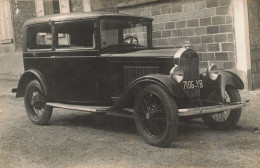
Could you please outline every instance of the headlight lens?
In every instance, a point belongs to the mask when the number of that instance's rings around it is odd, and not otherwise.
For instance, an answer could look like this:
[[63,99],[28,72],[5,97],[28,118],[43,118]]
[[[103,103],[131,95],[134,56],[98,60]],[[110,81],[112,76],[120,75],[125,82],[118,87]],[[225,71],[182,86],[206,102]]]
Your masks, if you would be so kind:
[[180,83],[183,79],[184,75],[184,73],[182,69],[182,68],[177,65],[175,65],[170,71],[170,76],[176,80],[176,81]]
[[216,80],[218,77],[219,76],[217,66],[213,64],[209,67],[208,68],[207,72],[208,70],[208,77],[212,80]]

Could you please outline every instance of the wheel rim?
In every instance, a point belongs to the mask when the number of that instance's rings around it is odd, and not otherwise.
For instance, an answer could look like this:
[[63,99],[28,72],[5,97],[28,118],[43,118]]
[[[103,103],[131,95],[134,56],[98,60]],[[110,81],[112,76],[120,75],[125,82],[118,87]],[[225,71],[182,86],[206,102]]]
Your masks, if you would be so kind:
[[[225,122],[228,118],[230,114],[231,110],[227,110],[225,111],[224,111],[220,113],[213,114],[212,117],[215,121],[221,123]],[[231,100],[229,95],[225,90],[224,97],[224,103],[232,102],[231,101]]]
[[46,106],[45,98],[44,97],[41,91],[38,87],[32,87],[30,90],[27,102],[27,104],[30,108],[30,112],[32,116],[36,119],[38,119],[42,117],[44,113]]
[[154,93],[147,93],[143,98],[143,99],[140,105],[138,116],[141,126],[144,131],[150,138],[155,139],[161,138],[165,133],[167,128],[167,115],[165,107],[161,101],[158,95]]

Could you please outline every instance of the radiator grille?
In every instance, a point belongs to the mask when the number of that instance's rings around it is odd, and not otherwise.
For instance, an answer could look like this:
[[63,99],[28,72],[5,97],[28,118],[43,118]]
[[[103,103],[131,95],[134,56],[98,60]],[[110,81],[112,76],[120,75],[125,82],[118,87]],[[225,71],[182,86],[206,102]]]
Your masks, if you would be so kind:
[[150,74],[154,74],[159,72],[159,67],[155,66],[124,66],[124,87],[126,88],[131,82],[140,77],[143,76]]
[[[200,79],[199,74],[199,58],[181,58],[180,61],[180,65],[182,68],[184,72],[184,77],[183,81],[189,81],[198,80]],[[199,98],[200,94],[200,90],[199,88],[196,88],[192,89],[184,89],[184,91],[189,98]],[[183,87],[183,82],[182,85]]]

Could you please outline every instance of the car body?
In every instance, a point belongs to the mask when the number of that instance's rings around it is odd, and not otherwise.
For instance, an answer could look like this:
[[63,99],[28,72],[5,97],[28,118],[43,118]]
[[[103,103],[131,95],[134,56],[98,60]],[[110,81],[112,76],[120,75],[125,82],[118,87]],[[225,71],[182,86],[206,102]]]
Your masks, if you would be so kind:
[[[133,113],[139,133],[150,145],[165,146],[172,142],[177,133],[179,117],[202,117],[209,127],[219,129],[231,129],[237,122],[241,112],[241,108],[245,103],[241,102],[238,90],[244,88],[243,81],[234,73],[217,69],[215,65],[211,65],[207,70],[200,72],[198,53],[188,47],[156,48],[152,46],[152,19],[148,18],[124,14],[112,13],[80,13],[60,14],[34,18],[25,22],[23,29],[23,57],[25,71],[20,80],[17,89],[13,89],[17,97],[24,97],[27,114],[33,123],[39,125],[46,124],[51,117],[52,107],[57,107],[99,113],[117,112],[121,113],[125,111]],[[228,124],[219,122],[221,126],[211,121],[213,115],[218,115],[229,111],[227,119]],[[226,101],[226,95],[230,95],[229,102]]]

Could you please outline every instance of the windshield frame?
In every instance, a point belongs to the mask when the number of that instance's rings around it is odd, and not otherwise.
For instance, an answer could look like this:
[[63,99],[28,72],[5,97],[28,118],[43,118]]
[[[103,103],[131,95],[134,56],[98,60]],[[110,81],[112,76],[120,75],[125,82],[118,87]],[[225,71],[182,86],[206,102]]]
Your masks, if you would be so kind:
[[[104,50],[110,47],[111,46],[116,46],[123,47],[121,46],[129,47],[143,48],[143,49],[152,48],[152,20],[145,19],[140,17],[141,18],[137,17],[115,17],[111,18],[100,18],[97,23],[98,27],[97,26],[98,32],[96,38],[97,39],[99,39],[96,41],[97,47],[98,49],[103,50]],[[113,45],[109,45],[106,47],[102,48],[101,45],[101,25],[102,21],[112,21],[110,20],[117,21],[115,20],[121,21],[128,20],[133,21],[137,21],[145,23],[147,28],[146,29],[147,38],[146,39],[147,45],[145,46],[129,45],[131,44],[127,45],[117,44]]]

